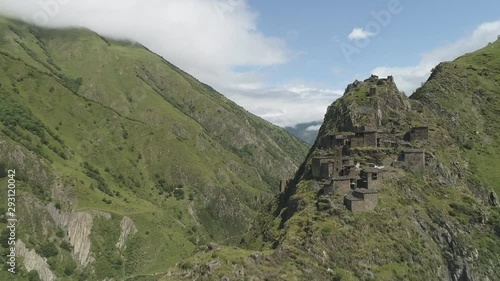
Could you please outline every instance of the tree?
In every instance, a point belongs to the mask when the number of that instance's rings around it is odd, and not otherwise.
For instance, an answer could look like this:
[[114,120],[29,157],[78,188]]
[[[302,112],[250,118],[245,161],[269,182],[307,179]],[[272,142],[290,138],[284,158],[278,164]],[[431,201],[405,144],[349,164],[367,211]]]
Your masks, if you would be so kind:
[[31,281],[41,281],[41,280],[37,271],[36,270],[32,270],[28,272],[28,280]]
[[56,256],[59,252],[57,248],[54,243],[49,242],[44,244],[40,247],[40,254],[45,257],[47,258],[51,257]]
[[176,189],[174,192],[174,196],[177,200],[181,200],[185,198],[185,194],[184,190],[180,189]]
[[5,164],[1,163],[0,164],[0,178],[4,178],[8,176],[8,174],[6,169]]
[[4,248],[9,248],[9,243],[8,245],[10,234],[10,230],[6,228],[0,233],[0,245]]

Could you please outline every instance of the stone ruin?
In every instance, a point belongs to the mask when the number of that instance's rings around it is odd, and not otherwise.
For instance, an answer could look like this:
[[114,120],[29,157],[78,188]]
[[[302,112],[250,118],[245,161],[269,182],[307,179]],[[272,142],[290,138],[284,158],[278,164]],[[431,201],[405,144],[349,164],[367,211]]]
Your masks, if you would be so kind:
[[380,131],[366,127],[365,125],[361,127],[355,127],[353,133],[345,134],[331,134],[321,137],[319,144],[319,148],[325,150],[330,150],[335,149],[341,147],[382,147],[382,143],[381,140],[384,133]]
[[344,197],[344,204],[348,210],[354,213],[357,212],[361,212],[372,211],[377,207],[378,203],[378,193],[376,190],[368,189],[355,189],[352,193]]
[[[318,181],[322,181],[323,187],[321,194],[326,196],[331,195],[340,196],[344,198],[343,202],[346,208],[353,212],[373,211],[377,207],[378,201],[378,191],[383,187],[383,175],[386,170],[374,167],[359,168],[359,163],[355,163],[354,158],[347,155],[349,148],[378,148],[382,147],[382,139],[387,137],[386,133],[382,131],[364,126],[356,127],[350,132],[328,134],[319,139],[318,148],[327,152],[323,155],[313,157],[311,168],[313,178]],[[412,171],[419,172],[423,172],[425,168],[425,151],[421,149],[413,149],[407,148],[402,151],[397,161],[394,162],[393,166],[399,168],[406,168]],[[424,141],[429,139],[429,128],[425,126],[414,127],[403,137],[410,141]],[[393,83],[393,79],[390,75],[383,83]],[[375,75],[371,79],[379,79]]]
[[429,131],[428,127],[424,126],[419,126],[421,127],[413,127],[411,131],[407,134],[407,139],[410,141],[423,141],[428,140],[429,132]]
[[355,134],[350,140],[351,147],[380,147],[381,145],[379,136],[379,132],[376,130],[371,130],[368,129],[364,130],[355,132]]
[[[381,149],[385,143],[396,144],[387,132],[365,126],[355,127],[349,132],[327,134],[318,139],[317,147],[325,153],[312,157],[311,170],[313,179],[320,182],[321,190],[319,194],[326,196],[332,195],[344,197],[343,202],[348,211],[356,212],[373,211],[378,205],[378,191],[383,187],[385,168],[371,167],[360,168],[360,163],[356,163],[353,157],[349,156],[350,148],[360,148]],[[425,169],[426,162],[424,150],[407,148],[402,150],[397,161],[394,161],[392,166],[398,168],[406,168],[412,171],[422,173]],[[404,135],[403,139],[410,142],[419,141],[427,141],[429,137],[429,128],[425,126],[416,126]],[[391,75],[384,79],[380,79],[375,74],[365,81],[377,84],[369,88],[368,95],[372,96],[377,94],[377,85],[383,85],[394,83],[394,79]],[[285,191],[288,181],[282,181],[280,187],[281,192]],[[355,81],[352,86],[357,86],[360,81]],[[400,142],[404,145],[411,146],[405,142]]]
[[378,190],[382,185],[382,179],[381,174],[385,171],[377,168],[365,168],[359,171],[353,157],[348,156],[344,154],[345,149],[350,147],[376,146],[379,142],[377,135],[377,131],[368,131],[364,127],[356,129],[357,133],[349,137],[341,134],[328,135],[323,138],[320,143],[320,147],[324,150],[330,151],[325,155],[313,157],[311,167],[312,175],[315,180],[323,181],[322,195],[336,195],[344,197],[344,205],[353,212],[374,210],[378,203]]
[[400,154],[398,160],[392,165],[399,168],[406,168],[411,171],[420,173],[424,172],[426,162],[425,157],[425,150],[419,149],[404,149]]
[[[344,197],[344,206],[352,212],[371,211],[377,207],[378,201],[378,191],[383,185],[383,177],[384,169],[369,167],[360,170],[355,163],[354,158],[343,154],[350,148],[355,148],[366,147],[377,148],[381,147],[381,139],[386,133],[363,126],[354,128],[353,133],[335,134],[329,134],[320,139],[319,148],[327,152],[327,154],[320,156],[316,156],[312,158],[312,174],[313,178],[323,182],[322,195],[338,195]],[[393,167],[407,168],[416,172],[423,172],[425,168],[425,151],[420,149],[404,149]],[[411,140],[428,140],[428,127],[413,127],[409,134]]]
[[362,188],[369,189],[373,189],[377,190],[381,188],[382,184],[382,173],[386,171],[376,168],[366,168],[361,171],[360,176],[361,176],[361,180],[360,184],[357,185],[361,187]]

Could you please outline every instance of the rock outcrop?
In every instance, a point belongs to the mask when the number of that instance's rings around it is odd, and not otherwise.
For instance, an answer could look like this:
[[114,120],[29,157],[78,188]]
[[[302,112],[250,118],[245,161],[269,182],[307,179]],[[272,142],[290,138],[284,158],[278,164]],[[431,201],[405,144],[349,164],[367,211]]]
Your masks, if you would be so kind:
[[17,256],[24,258],[24,266],[27,272],[34,270],[37,271],[39,276],[41,280],[46,281],[51,281],[56,280],[56,276],[50,269],[50,267],[44,258],[37,254],[34,249],[28,249],[22,240],[18,239],[16,243]]
[[106,219],[111,219],[111,215],[109,213],[98,211],[71,212],[67,213],[57,210],[53,205],[49,205],[47,208],[57,225],[64,229],[66,232],[70,243],[73,248],[72,254],[80,267],[85,267],[94,260],[91,254],[91,242],[89,236],[92,230],[93,220],[94,217],[102,217]]
[[121,233],[118,242],[116,243],[116,247],[121,250],[123,250],[125,246],[126,241],[129,235],[137,233],[137,228],[134,223],[132,219],[126,216],[124,216],[120,224],[121,228]]

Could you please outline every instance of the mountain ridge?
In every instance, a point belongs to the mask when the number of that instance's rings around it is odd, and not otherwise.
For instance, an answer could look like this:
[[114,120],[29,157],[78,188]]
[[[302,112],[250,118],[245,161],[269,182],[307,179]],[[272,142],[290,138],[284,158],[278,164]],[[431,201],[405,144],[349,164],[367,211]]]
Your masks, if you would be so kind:
[[[106,278],[126,278],[138,275],[148,276],[180,261],[198,246],[214,241],[230,245],[239,242],[238,236],[247,230],[249,222],[257,215],[255,210],[279,190],[279,180],[294,173],[308,149],[303,143],[280,128],[250,113],[164,59],[135,43],[111,40],[84,29],[45,29],[2,17],[0,21],[0,59],[2,63],[0,81],[0,166],[4,169],[16,169],[20,188],[18,196],[21,227],[17,234],[19,245],[24,245],[23,256],[26,261],[15,280],[39,277],[43,280],[53,280],[53,275],[62,280],[102,280]],[[2,169],[0,183],[3,190],[8,185]],[[2,271],[0,278],[12,278],[8,273]],[[6,192],[0,198],[6,201]]]

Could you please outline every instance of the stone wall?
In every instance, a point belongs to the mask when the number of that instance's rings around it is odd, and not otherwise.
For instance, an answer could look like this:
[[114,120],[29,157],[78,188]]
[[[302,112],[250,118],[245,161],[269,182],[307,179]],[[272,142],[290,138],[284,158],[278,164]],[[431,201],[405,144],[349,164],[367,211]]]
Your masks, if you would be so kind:
[[406,167],[412,171],[419,172],[423,172],[425,168],[425,153],[424,151],[416,150],[408,150],[403,152],[404,158],[404,160]]
[[365,211],[369,211],[373,210],[377,207],[378,203],[378,194],[374,193],[372,194],[365,194],[363,199]]
[[363,200],[355,197],[351,195],[347,195],[344,199],[344,204],[346,208],[350,211],[354,213],[357,212],[363,212],[365,208],[364,209],[364,204]]
[[377,143],[378,136],[377,132],[365,132],[363,133],[364,141],[364,146],[369,147],[377,147]]
[[378,204],[378,192],[376,191],[362,188],[360,189],[356,189],[350,194],[344,197],[344,204],[346,208],[353,212],[359,212],[374,211]]
[[334,163],[332,162],[325,162],[327,163],[322,163],[320,167],[320,178],[323,179],[328,179],[334,176]]
[[331,157],[313,157],[312,162],[312,173],[313,177],[317,179],[321,178],[321,165],[331,160]]
[[428,132],[428,127],[415,127],[411,130],[410,135],[410,141],[421,141],[428,140],[429,133]]
[[333,179],[333,186],[335,191],[335,195],[339,195],[344,196],[350,193],[351,191],[351,182],[349,178],[342,178],[340,179]]
[[383,178],[382,177],[382,170],[378,171],[370,170],[368,171],[364,170],[362,171],[361,172],[361,176],[363,184],[363,188],[378,190],[382,187]]

